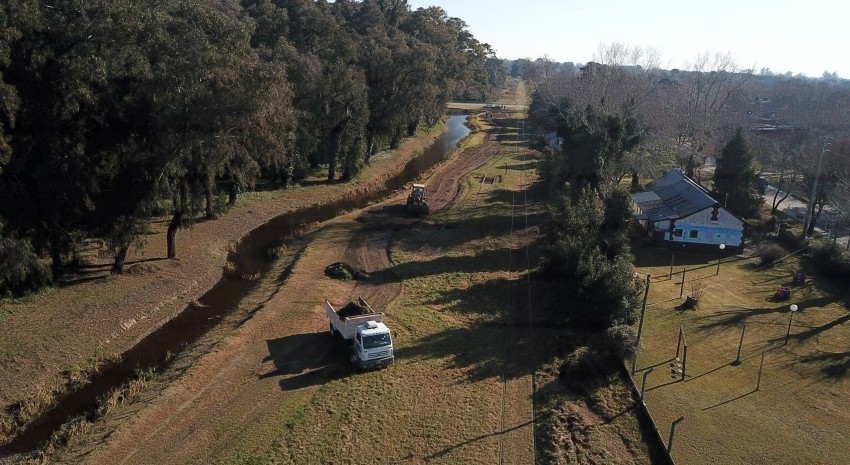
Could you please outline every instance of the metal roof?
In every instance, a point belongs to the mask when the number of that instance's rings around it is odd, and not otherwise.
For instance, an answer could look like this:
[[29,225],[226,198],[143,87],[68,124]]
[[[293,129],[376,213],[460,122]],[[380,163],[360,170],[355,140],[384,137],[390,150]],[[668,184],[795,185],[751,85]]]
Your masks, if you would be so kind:
[[[688,216],[712,206],[718,203],[704,189],[695,183],[676,168],[648,185],[649,191],[635,194],[633,198],[638,205],[645,204],[648,208],[642,212],[652,221],[681,218]],[[660,206],[648,193],[653,192],[661,201]]]

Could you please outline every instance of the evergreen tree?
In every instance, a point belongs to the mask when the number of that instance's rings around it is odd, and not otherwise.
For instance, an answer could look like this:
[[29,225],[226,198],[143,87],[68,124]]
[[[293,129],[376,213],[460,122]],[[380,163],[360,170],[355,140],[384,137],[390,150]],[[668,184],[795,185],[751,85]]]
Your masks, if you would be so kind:
[[762,200],[754,191],[755,181],[757,177],[753,162],[753,158],[741,128],[738,129],[735,135],[723,149],[717,161],[717,165],[714,176],[714,189],[711,195],[719,202],[725,205],[731,211],[742,217],[752,217],[760,208]]
[[581,194],[587,187],[599,191],[605,185],[614,182],[619,174],[616,170],[626,153],[638,147],[642,139],[642,132],[639,128],[637,120],[632,117],[601,113],[589,105],[582,110],[574,108],[568,101],[564,101],[558,106],[550,108],[550,114],[556,123],[558,135],[564,139],[563,151],[565,156],[555,172],[548,175],[558,177],[558,181],[569,181],[573,196]]
[[549,244],[546,251],[547,261],[543,264],[542,271],[559,282],[558,292],[565,305],[561,317],[567,321],[600,328],[634,323],[641,284],[633,275],[632,256],[629,250],[627,233],[631,212],[627,202],[628,194],[618,190],[605,200],[601,200],[596,192],[586,190],[576,198],[563,197],[552,210],[553,220]]

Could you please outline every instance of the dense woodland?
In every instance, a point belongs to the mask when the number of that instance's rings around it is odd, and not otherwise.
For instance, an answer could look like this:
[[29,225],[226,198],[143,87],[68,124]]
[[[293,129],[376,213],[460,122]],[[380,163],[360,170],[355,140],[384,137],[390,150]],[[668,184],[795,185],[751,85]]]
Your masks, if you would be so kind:
[[505,80],[505,70],[488,45],[479,42],[467,31],[465,23],[436,7],[411,11],[405,0],[328,1],[296,0],[94,0],[71,0],[54,4],[29,0],[9,0],[0,4],[0,236],[0,294],[25,292],[51,282],[68,262],[83,239],[102,239],[115,259],[114,271],[120,272],[129,247],[138,242],[152,216],[170,214],[168,255],[175,257],[175,232],[199,216],[213,217],[221,207],[219,199],[225,192],[231,203],[260,180],[286,187],[322,166],[329,181],[352,179],[376,151],[394,146],[421,126],[436,124],[450,98],[482,100]]

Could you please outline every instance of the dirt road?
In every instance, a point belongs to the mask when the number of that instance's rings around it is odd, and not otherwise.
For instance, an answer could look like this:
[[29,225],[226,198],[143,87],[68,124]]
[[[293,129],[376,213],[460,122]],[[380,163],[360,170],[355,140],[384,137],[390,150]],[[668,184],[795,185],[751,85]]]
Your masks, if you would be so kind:
[[[384,273],[375,273],[391,267],[387,252],[394,230],[422,220],[403,215],[403,196],[360,213],[353,213],[333,221],[317,231],[286,282],[266,305],[236,333],[226,338],[220,349],[203,356],[187,372],[134,415],[126,419],[110,418],[107,429],[71,448],[67,460],[93,464],[206,463],[238,437],[240,441],[267,428],[280,428],[271,412],[290,412],[301,407],[326,380],[351,373],[344,348],[329,343],[326,333],[327,323],[321,304],[325,297],[341,302],[360,294],[380,309],[398,294],[401,284]],[[435,212],[451,204],[459,189],[458,180],[493,156],[499,147],[497,142],[489,140],[482,145],[468,149],[437,170],[427,183],[431,208]],[[342,258],[382,278],[353,283],[333,281],[323,277],[323,267]]]
[[238,240],[260,225],[286,212],[360,195],[382,185],[391,177],[396,175],[415,154],[430,146],[439,133],[435,132],[416,139],[406,139],[400,149],[387,154],[364,169],[358,184],[340,183],[328,185],[317,179],[297,189],[251,193],[242,196],[238,205],[216,220],[199,222],[189,229],[180,231],[177,238],[178,260],[165,260],[165,233],[167,219],[153,222],[144,247],[131,249],[125,273],[119,276],[109,276],[110,258],[99,258],[93,253],[84,257],[85,264],[77,277],[54,290],[48,290],[38,296],[5,303],[0,311],[0,386],[0,407],[6,408],[13,402],[41,393],[49,393],[65,383],[67,376],[62,374],[83,371],[98,360],[125,351],[201,296],[219,281],[228,255]]

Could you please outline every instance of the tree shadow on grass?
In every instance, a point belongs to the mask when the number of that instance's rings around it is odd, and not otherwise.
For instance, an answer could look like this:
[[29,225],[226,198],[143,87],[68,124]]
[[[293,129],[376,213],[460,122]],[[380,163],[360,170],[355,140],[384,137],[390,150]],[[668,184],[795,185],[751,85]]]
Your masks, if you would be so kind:
[[818,335],[824,332],[846,323],[850,321],[850,313],[848,313],[827,323],[814,327],[813,327],[801,332],[794,332],[790,337],[798,341],[802,341]]
[[[491,214],[492,208],[486,205],[464,208],[462,217],[431,218],[427,221],[420,221],[412,224],[413,232],[409,237],[393,245],[401,250],[408,252],[416,252],[428,247],[452,248],[476,241],[504,237],[511,232],[511,218],[509,210],[504,214]],[[538,226],[546,221],[548,215],[544,212],[530,212],[528,216],[528,227]],[[518,218],[514,218],[514,232],[526,227],[524,211],[517,211]]]
[[[57,283],[60,288],[65,288],[105,278],[111,274],[112,263],[104,263],[102,264],[82,264],[74,266],[68,266],[57,279]],[[133,270],[133,265],[140,265],[146,263],[167,260],[165,257],[149,258],[132,260],[125,262],[123,274],[132,275],[138,273],[151,272],[140,266]]]
[[526,171],[534,169],[538,167],[539,163],[536,161],[526,161],[526,162],[516,165],[501,164],[495,167],[498,171]]
[[784,313],[789,311],[786,305],[781,307],[768,307],[749,309],[731,310],[727,310],[716,312],[710,315],[703,316],[698,318],[699,323],[698,326],[701,329],[707,329],[730,326],[736,326],[746,322],[751,318],[776,313]]
[[845,352],[820,352],[814,355],[805,356],[800,358],[801,363],[816,364],[820,365],[820,371],[828,377],[835,378],[843,378],[847,376],[850,371],[850,351]]
[[517,311],[517,296],[525,296],[519,291],[521,284],[503,279],[495,279],[463,289],[454,289],[443,292],[427,303],[443,307],[445,312],[465,316],[478,322],[468,326],[454,327],[420,338],[410,346],[396,349],[396,356],[401,359],[448,359],[448,368],[462,369],[469,380],[474,381],[503,376],[507,373],[509,378],[527,376],[532,366],[513,363],[514,352],[509,353],[511,360],[507,368],[505,359],[506,349],[522,350],[529,341],[523,337],[528,331],[528,321],[523,308]]
[[457,273],[479,273],[486,272],[507,271],[509,253],[519,253],[518,250],[503,248],[483,251],[474,256],[440,256],[431,260],[421,262],[417,261],[398,264],[390,268],[371,272],[368,279],[380,284],[400,282],[404,280],[424,277],[436,274]]

